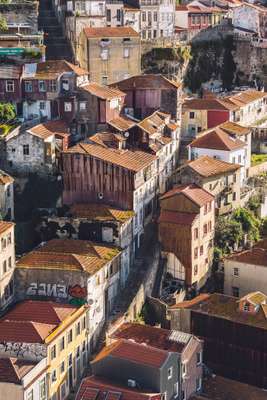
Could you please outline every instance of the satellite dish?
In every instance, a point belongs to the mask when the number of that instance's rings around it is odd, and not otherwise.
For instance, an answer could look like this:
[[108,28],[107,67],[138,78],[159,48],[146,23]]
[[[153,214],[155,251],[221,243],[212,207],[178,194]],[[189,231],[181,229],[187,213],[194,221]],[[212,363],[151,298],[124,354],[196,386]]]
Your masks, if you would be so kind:
[[129,136],[129,132],[127,130],[124,134],[124,135],[127,139]]

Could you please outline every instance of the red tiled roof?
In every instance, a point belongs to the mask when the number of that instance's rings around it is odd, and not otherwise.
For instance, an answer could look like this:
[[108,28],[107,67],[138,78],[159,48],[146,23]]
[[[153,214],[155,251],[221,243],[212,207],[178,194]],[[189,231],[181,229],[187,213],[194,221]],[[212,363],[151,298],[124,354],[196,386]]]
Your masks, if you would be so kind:
[[96,357],[93,361],[93,363],[110,356],[126,360],[133,363],[145,365],[157,368],[161,367],[168,357],[168,352],[164,350],[157,349],[153,347],[145,345],[135,343],[128,340],[120,339],[114,343],[104,348]]
[[229,101],[234,104],[235,104],[239,107],[241,107],[257,100],[267,97],[267,92],[258,91],[256,90],[250,89],[248,90],[239,92],[239,93],[223,98],[224,101]]
[[5,232],[11,228],[15,226],[15,224],[11,222],[4,221],[0,221],[0,235]]
[[231,260],[251,265],[256,265],[260,266],[267,267],[267,250],[265,249],[255,247],[251,249],[243,251],[242,252],[233,254],[226,258],[226,260]]
[[103,86],[97,83],[92,82],[88,84],[83,86],[82,86],[81,90],[84,90],[95,96],[105,100],[110,100],[116,98],[120,98],[125,96],[125,93],[117,89],[106,86]]
[[23,377],[36,366],[37,362],[24,360],[25,359],[9,358],[0,358],[0,382],[12,383],[16,384],[20,384]]
[[189,213],[184,213],[175,211],[171,211],[161,210],[160,216],[159,219],[159,223],[168,223],[180,225],[192,225],[193,222],[197,216],[197,214]]
[[65,121],[61,120],[54,120],[43,124],[39,124],[27,130],[27,131],[33,135],[38,137],[44,140],[53,135],[62,135],[69,134],[69,128]]
[[207,177],[221,175],[229,172],[233,172],[233,174],[236,170],[240,169],[240,165],[231,163],[225,162],[221,160],[215,159],[208,156],[202,156],[184,165],[181,169],[183,169],[190,168],[203,177]]
[[246,143],[237,138],[232,137],[227,133],[222,130],[218,127],[217,127],[212,130],[206,133],[204,133],[192,141],[189,145],[190,147],[212,149],[228,151],[235,150],[246,146]]
[[83,240],[65,239],[55,239],[49,241],[43,246],[27,254],[17,262],[16,268],[24,268],[60,270],[71,270],[84,271],[92,275],[100,269],[120,253],[120,249],[114,246],[102,244],[98,244]]
[[27,300],[17,304],[0,319],[0,342],[14,342],[37,343],[42,343],[49,334],[69,316],[76,312],[77,307],[68,304],[64,304],[48,301]]
[[130,27],[123,26],[121,27],[88,27],[84,28],[84,32],[87,38],[99,38],[104,37],[108,38],[113,37],[139,37],[139,33],[134,30],[134,29]]
[[[136,323],[125,323],[119,327],[111,336],[112,339],[121,339],[132,340],[140,344],[144,343],[148,345],[159,349],[168,351],[181,353],[187,345],[189,343],[185,340],[183,341],[179,341],[179,334],[177,337],[177,341],[172,340],[171,337],[172,332],[179,332],[166,329],[159,328],[147,325],[144,325]],[[192,336],[188,334],[188,341]]]
[[238,136],[243,136],[248,134],[251,132],[251,128],[242,126],[236,123],[229,121],[227,121],[219,125],[219,128],[223,130],[227,133],[232,134]]
[[131,210],[123,210],[109,206],[110,205],[95,203],[97,204],[91,203],[85,204],[75,204],[71,206],[69,211],[72,217],[85,218],[90,220],[101,221],[111,221],[124,222],[129,220],[134,217],[135,213]]
[[48,60],[50,61],[41,62],[37,64],[37,66],[36,73],[32,76],[26,76],[25,75],[24,80],[35,79],[55,79],[62,74],[66,72],[73,72],[77,75],[79,76],[88,75],[89,73],[85,70],[76,65],[64,60]]
[[63,153],[86,154],[91,156],[105,161],[122,167],[132,171],[137,172],[147,167],[153,163],[157,158],[157,157],[151,154],[138,150],[122,150],[110,148],[104,148],[103,146],[92,144],[80,143],[68,149]]
[[116,400],[135,400],[161,400],[161,394],[157,393],[152,393],[148,390],[133,389],[128,387],[123,386],[109,381],[101,377],[91,376],[82,380],[81,384],[76,396],[75,400],[108,400],[113,398],[114,395]]
[[123,132],[126,131],[136,125],[136,122],[124,116],[120,116],[108,122],[108,124],[112,126],[118,130]]
[[118,87],[121,91],[137,89],[139,90],[152,89],[170,89],[177,88],[181,87],[181,82],[172,81],[160,74],[145,74],[141,75],[137,75],[115,83],[110,85],[112,87]]
[[194,305],[198,304],[203,301],[204,301],[210,297],[210,294],[203,293],[190,300],[186,300],[182,302],[175,304],[169,307],[171,309],[187,308],[191,308]]
[[202,206],[213,200],[214,200],[214,196],[204,189],[200,187],[195,184],[191,184],[189,185],[184,185],[174,188],[163,195],[160,199],[163,200],[168,198],[171,197],[182,194],[191,200],[196,204],[200,206]]
[[212,99],[199,98],[195,99],[191,99],[185,100],[184,104],[183,105],[183,111],[198,110],[209,110],[228,111],[238,109],[238,106],[230,102],[225,100],[225,98],[221,99]]

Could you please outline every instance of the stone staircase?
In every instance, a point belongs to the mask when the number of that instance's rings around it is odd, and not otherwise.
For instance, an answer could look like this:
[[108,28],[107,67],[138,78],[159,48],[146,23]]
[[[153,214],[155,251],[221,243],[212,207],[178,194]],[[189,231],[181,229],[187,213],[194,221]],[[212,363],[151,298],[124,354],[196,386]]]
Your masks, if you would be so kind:
[[71,62],[73,61],[73,55],[71,47],[68,41],[64,35],[62,27],[58,21],[53,8],[51,0],[40,0],[39,5],[39,9],[38,24],[39,30],[43,30],[45,34],[44,37],[44,43],[46,47],[46,60],[64,59]]

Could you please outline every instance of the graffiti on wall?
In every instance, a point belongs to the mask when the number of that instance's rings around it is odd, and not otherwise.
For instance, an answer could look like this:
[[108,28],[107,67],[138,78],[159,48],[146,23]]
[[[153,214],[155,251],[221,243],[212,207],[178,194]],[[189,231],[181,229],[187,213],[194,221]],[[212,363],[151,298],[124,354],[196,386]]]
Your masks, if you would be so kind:
[[76,283],[76,285],[67,287],[68,286],[63,284],[49,283],[38,283],[34,282],[29,285],[26,291],[26,296],[41,296],[52,297],[62,299],[69,299],[69,303],[77,306],[85,304],[87,300],[87,291],[86,287],[82,287]]
[[31,344],[29,343],[22,343],[0,342],[0,355],[23,358],[27,359],[36,360],[38,361],[46,357],[47,353],[46,348],[44,345],[36,343]]

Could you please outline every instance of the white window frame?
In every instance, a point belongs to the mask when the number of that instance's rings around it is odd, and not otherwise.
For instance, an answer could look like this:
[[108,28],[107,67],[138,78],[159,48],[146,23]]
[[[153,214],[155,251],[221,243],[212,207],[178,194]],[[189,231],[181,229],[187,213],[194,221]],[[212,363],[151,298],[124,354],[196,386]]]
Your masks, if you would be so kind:
[[6,92],[10,93],[14,93],[15,89],[15,85],[14,80],[6,80]]
[[64,102],[64,112],[72,112],[72,103],[70,102]]
[[239,276],[239,268],[238,267],[234,267],[233,270],[233,275],[235,276]]
[[86,101],[80,101],[79,103],[79,107],[80,111],[85,111],[86,109]]
[[43,80],[39,80],[38,83],[39,92],[46,92],[45,81]]
[[34,90],[33,89],[32,81],[25,81],[25,91],[26,93],[30,93]]
[[173,367],[169,367],[171,368],[168,368],[168,380],[172,379],[173,373]]

